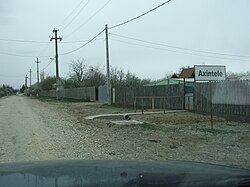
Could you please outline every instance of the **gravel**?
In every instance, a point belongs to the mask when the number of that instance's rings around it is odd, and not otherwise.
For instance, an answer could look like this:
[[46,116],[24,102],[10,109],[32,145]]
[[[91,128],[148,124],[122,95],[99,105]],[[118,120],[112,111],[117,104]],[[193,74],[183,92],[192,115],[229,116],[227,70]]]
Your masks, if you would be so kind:
[[131,123],[127,123],[116,125],[116,123],[110,125],[110,121],[114,121],[116,119],[106,119],[88,120],[84,118],[88,116],[108,113],[115,114],[133,112],[132,109],[112,107],[98,103],[70,103],[60,102],[53,100],[41,100],[17,96],[13,96],[0,99],[0,163],[40,160],[81,159],[120,159],[133,160],[137,159],[142,160],[187,160],[250,168],[250,124],[234,122],[229,122],[222,118],[214,117],[214,129],[210,130],[210,116],[201,115],[188,112],[165,114],[156,114],[131,116],[131,120],[136,120],[142,122],[137,124]]

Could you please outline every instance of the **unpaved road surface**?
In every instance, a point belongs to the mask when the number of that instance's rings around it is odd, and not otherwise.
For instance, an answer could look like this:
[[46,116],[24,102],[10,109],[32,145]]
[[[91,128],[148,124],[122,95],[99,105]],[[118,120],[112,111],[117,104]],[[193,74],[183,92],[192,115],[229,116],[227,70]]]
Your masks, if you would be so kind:
[[88,127],[82,128],[79,132],[77,124],[77,120],[71,117],[68,113],[64,112],[57,106],[55,107],[43,102],[25,97],[12,96],[0,99],[0,162],[13,162],[20,161],[43,160],[66,159],[86,158],[90,159],[97,158],[103,158],[102,148],[95,148],[99,146],[95,141],[95,130]]
[[112,107],[96,103],[66,103],[45,99],[41,100],[20,96],[13,96],[0,99],[0,163],[39,160],[78,159],[137,159],[164,160],[168,159],[175,160],[188,160],[220,164],[250,168],[250,124],[234,122],[229,122],[222,118],[215,117],[215,128],[211,132],[209,119],[211,117],[187,112],[182,113],[162,114],[132,116],[131,119],[143,122],[143,124],[137,125],[114,125],[110,123],[111,119],[86,120],[86,116],[109,113],[120,113],[133,112],[131,109]]

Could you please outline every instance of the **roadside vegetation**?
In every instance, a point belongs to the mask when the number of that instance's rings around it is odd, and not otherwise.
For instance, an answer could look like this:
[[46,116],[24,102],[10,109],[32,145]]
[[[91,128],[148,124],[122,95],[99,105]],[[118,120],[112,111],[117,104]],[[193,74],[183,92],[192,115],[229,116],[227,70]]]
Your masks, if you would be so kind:
[[[80,58],[72,61],[69,65],[69,71],[67,77],[60,77],[60,83],[63,88],[68,88],[91,87],[98,87],[106,84],[106,68],[103,66],[95,66],[89,65],[84,58]],[[110,76],[111,84],[113,88],[122,87],[139,87],[153,82],[156,80],[147,79],[143,79],[137,76],[136,74],[129,71],[125,71],[124,69],[116,67],[110,67]],[[39,90],[50,90],[55,89],[56,77],[47,75],[43,70],[40,74],[40,79]],[[248,71],[246,72],[237,73],[231,72],[227,72],[227,79],[233,80],[237,80],[250,78],[250,72]],[[166,79],[171,78],[173,74],[177,75],[181,72],[183,68],[187,68],[191,66],[184,66],[179,69],[177,73],[170,72],[166,73],[164,78],[158,80],[158,81]],[[32,91],[37,91],[38,87],[37,82],[31,86]],[[25,88],[23,85],[22,89]]]
[[[68,77],[60,79],[61,83],[64,88],[69,88],[90,87],[98,87],[106,83],[106,71],[104,67],[87,65],[86,61],[87,60],[83,59],[72,60],[69,66],[69,70]],[[152,82],[148,79],[141,79],[135,74],[116,67],[110,67],[110,76],[112,87],[130,86],[134,87],[141,86]],[[39,86],[41,90],[49,90],[54,89],[53,85],[55,85],[56,81],[56,76],[46,76],[46,72],[41,72],[41,81]],[[35,84],[31,87],[37,88],[37,84]]]
[[7,96],[15,94],[16,91],[10,86],[8,85],[2,85],[0,88],[0,97]]

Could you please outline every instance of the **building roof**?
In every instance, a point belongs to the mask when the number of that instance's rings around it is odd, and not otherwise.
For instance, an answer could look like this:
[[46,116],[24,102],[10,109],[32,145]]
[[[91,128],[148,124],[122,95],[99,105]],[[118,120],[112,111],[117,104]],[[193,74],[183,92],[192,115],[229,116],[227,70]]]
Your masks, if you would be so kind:
[[179,78],[194,78],[194,68],[187,68],[183,69],[179,76]]
[[175,73],[170,77],[173,78],[178,78],[179,76]]

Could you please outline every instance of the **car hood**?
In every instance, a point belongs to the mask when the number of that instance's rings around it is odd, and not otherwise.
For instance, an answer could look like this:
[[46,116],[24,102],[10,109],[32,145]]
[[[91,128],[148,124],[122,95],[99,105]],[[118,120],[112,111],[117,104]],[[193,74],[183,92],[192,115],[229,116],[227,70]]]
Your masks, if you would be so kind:
[[61,160],[59,161],[46,161],[19,163],[8,163],[0,165],[0,186],[12,187],[16,186],[21,187],[39,187],[43,186],[64,187],[116,187],[161,187],[170,186],[174,187],[193,186],[250,186],[250,170],[225,166],[202,163],[186,161],[137,161],[115,160]]

